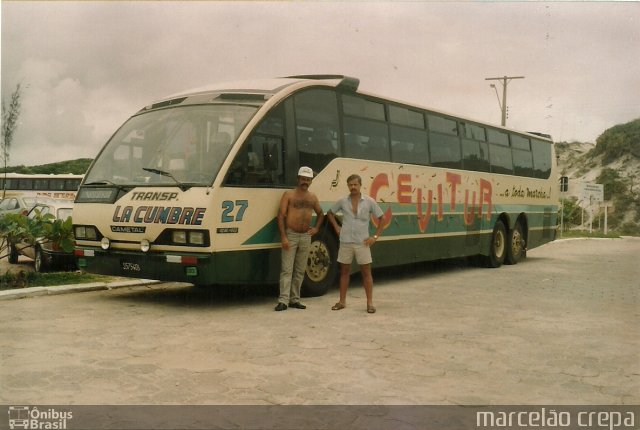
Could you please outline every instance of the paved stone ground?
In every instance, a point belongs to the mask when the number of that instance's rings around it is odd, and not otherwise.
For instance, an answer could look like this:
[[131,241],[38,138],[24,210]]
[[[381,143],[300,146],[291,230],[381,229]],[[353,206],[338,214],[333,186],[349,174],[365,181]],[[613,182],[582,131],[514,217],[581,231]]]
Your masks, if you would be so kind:
[[525,263],[493,270],[451,262],[374,272],[377,314],[367,314],[359,276],[353,276],[346,310],[330,311],[337,298],[336,289],[323,297],[306,299],[309,309],[274,312],[276,290],[255,288],[204,290],[176,283],[56,296],[45,296],[0,302],[0,404],[314,404],[318,405],[521,404],[640,404],[640,342],[637,329],[640,324],[640,301],[638,293],[640,238],[559,241],[531,251]]

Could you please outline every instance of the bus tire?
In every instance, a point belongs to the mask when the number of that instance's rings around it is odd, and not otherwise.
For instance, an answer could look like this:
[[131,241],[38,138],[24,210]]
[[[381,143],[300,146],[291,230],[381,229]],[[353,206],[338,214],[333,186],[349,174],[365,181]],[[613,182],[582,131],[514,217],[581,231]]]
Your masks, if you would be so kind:
[[18,262],[19,254],[16,248],[13,244],[9,244],[9,249],[8,262],[11,264],[17,264]]
[[513,229],[508,233],[507,238],[507,249],[505,263],[510,265],[518,263],[523,257],[525,253],[525,242],[521,224],[518,220],[515,225]]
[[485,257],[485,265],[490,268],[497,268],[501,266],[505,260],[507,251],[506,240],[506,229],[503,222],[501,220],[497,220],[495,225],[493,231],[489,248],[489,255]]
[[48,266],[47,262],[46,257],[43,253],[42,248],[36,245],[35,254],[34,267],[36,272],[42,273],[47,271],[48,270]]
[[337,279],[339,272],[337,260],[338,245],[337,240],[333,234],[328,229],[328,225],[324,229],[312,238],[311,247],[304,279],[300,294],[305,297],[314,297],[324,295],[330,287],[334,285]]

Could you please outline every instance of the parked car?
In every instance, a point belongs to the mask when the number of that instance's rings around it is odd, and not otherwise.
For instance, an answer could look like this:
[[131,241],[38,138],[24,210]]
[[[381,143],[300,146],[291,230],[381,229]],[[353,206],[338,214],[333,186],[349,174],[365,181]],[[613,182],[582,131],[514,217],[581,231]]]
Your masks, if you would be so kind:
[[[51,268],[75,268],[75,262],[73,251],[68,252],[64,250],[56,243],[42,237],[36,239],[34,243],[23,241],[16,243],[9,244],[10,248],[9,263],[17,263],[18,255],[21,254],[34,260],[35,270],[38,272],[44,272]],[[73,208],[73,202],[65,200],[52,200],[45,202],[39,202],[29,210],[26,216],[33,219],[40,215],[52,214],[55,219],[64,221],[71,217]]]
[[18,213],[26,215],[32,207],[33,208],[38,203],[55,203],[57,200],[44,196],[10,196],[0,201],[0,216],[11,213]]
[[0,216],[11,213],[20,213],[25,214],[37,203],[36,197],[8,197],[0,201]]

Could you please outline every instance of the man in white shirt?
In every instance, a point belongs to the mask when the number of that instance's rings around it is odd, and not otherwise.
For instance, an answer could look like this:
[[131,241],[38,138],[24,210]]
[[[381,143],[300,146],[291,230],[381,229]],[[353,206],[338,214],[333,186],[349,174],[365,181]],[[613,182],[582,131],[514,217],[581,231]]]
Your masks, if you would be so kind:
[[[360,176],[355,174],[348,177],[347,182],[350,194],[336,202],[327,215],[330,222],[340,238],[340,247],[337,260],[340,264],[340,300],[332,307],[332,311],[346,308],[346,293],[348,288],[350,273],[350,267],[354,257],[360,266],[367,302],[367,312],[375,313],[376,309],[373,305],[372,298],[373,282],[371,270],[372,257],[370,247],[375,244],[383,229],[383,211],[374,199],[368,196],[363,196],[361,192],[362,181]],[[374,235],[369,236],[369,225],[371,213],[378,219],[377,229]],[[342,227],[337,222],[334,215],[341,211],[343,216]]]

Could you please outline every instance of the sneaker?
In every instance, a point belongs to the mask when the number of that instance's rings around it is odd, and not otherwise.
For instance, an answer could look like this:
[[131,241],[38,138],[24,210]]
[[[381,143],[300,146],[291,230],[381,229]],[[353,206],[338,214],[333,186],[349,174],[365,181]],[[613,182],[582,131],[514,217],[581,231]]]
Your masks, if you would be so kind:
[[286,305],[283,303],[277,303],[279,304],[275,307],[275,311],[283,311],[287,309],[287,305]]
[[306,309],[306,306],[299,302],[289,303],[289,307],[293,308],[302,309]]

